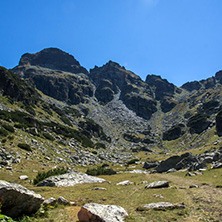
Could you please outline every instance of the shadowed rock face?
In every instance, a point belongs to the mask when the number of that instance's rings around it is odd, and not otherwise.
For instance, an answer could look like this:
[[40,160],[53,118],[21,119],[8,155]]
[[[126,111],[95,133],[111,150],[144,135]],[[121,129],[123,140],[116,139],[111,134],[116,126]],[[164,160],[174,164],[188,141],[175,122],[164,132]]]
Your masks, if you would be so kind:
[[39,66],[52,69],[60,70],[73,73],[88,73],[88,72],[85,68],[81,66],[77,60],[71,55],[59,49],[55,48],[48,48],[36,53],[32,54],[28,53],[24,54],[21,58],[19,64],[20,66],[27,65]]
[[191,81],[193,82],[188,82],[182,85],[181,88],[185,89],[191,92],[191,91],[195,90],[199,90],[201,88],[201,84],[197,81]]
[[39,97],[36,91],[32,88],[23,80],[22,80],[17,76],[10,71],[2,67],[0,67],[0,90],[3,96],[5,96],[5,95],[10,97],[16,101],[21,101],[28,105],[31,104],[35,104]]
[[217,134],[220,136],[222,136],[222,111],[221,111],[217,114],[216,119],[216,126]]
[[95,96],[102,104],[106,104],[112,100],[117,93],[120,93],[120,98],[123,102],[129,109],[134,111],[137,115],[145,119],[149,119],[153,113],[157,111],[156,106],[156,102],[153,97],[150,89],[148,85],[140,79],[140,77],[122,67],[118,64],[114,62],[110,61],[102,67],[96,67],[90,70],[89,76],[94,83],[96,87]]
[[2,207],[1,208],[2,213],[11,217],[16,218],[25,214],[30,215],[36,212],[40,207],[44,200],[45,199],[41,197],[41,195],[35,193],[18,184],[14,184],[4,181],[0,180],[0,198]]
[[146,77],[146,81],[145,81],[149,86],[154,88],[155,98],[155,99],[160,100],[162,100],[164,96],[167,96],[172,97],[174,94],[176,88],[173,84],[168,82],[166,79],[162,79],[160,76],[156,75],[149,75]]
[[31,80],[39,90],[45,94],[58,100],[63,101],[69,104],[77,104],[85,102],[88,98],[93,96],[93,86],[90,82],[87,76],[88,71],[83,67],[79,63],[74,57],[56,48],[49,48],[41,51],[37,53],[32,54],[28,53],[24,54],[21,58],[18,66],[13,69],[13,72],[22,78]]

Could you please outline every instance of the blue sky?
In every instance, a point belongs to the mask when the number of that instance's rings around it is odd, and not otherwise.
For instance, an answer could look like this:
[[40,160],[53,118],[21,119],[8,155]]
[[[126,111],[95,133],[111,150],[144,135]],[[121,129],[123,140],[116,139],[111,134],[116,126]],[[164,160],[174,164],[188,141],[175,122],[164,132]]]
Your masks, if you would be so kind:
[[157,74],[178,86],[188,81],[199,80],[213,76],[217,71],[222,69],[222,14],[222,0],[216,0],[18,0],[0,0],[1,11],[0,16],[0,65],[10,69],[17,65],[22,54],[28,52],[33,53],[48,47],[57,47],[73,55],[82,65],[88,69],[92,68],[96,65],[101,66],[110,60],[117,62],[137,74],[143,79],[149,74]]

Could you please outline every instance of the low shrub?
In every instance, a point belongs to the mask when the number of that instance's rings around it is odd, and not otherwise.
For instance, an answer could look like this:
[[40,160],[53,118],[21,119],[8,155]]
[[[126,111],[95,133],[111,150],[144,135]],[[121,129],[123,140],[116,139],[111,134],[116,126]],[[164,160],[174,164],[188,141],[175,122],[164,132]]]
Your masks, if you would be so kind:
[[30,145],[25,143],[20,143],[19,142],[18,147],[27,151],[32,151]]
[[115,172],[112,168],[105,168],[101,166],[96,167],[98,168],[87,169],[86,174],[93,176],[104,175],[112,175],[116,174],[116,170]]
[[137,159],[133,159],[129,161],[128,160],[127,165],[135,164],[137,161],[140,161]]
[[14,138],[14,136],[9,136],[7,137],[9,140],[13,140]]
[[38,172],[37,176],[36,177],[33,181],[34,186],[35,185],[47,178],[51,176],[54,176],[64,174],[68,172],[68,169],[67,169],[63,167],[62,168],[58,168],[50,170],[46,172]]
[[54,139],[54,137],[48,133],[44,132],[43,135],[46,139],[53,141]]
[[11,126],[6,124],[2,124],[2,127],[8,131],[12,133],[14,133],[15,132],[14,127]]
[[95,149],[105,149],[106,147],[106,145],[102,143],[96,143],[94,146]]
[[1,140],[2,143],[6,143],[7,139],[5,138]]
[[7,129],[6,131],[3,127],[1,128],[0,129],[0,136],[7,136],[8,134]]

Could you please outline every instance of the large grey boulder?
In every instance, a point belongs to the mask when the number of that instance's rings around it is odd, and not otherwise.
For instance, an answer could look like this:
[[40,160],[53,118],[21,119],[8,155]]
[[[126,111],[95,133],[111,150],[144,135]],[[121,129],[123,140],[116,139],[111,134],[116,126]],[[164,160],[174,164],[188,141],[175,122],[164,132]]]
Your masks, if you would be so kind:
[[41,195],[29,190],[26,188],[18,184],[15,184],[0,180],[0,198],[2,207],[1,208],[2,213],[11,217],[15,218],[24,215],[22,214],[29,215],[30,215],[36,212],[40,208],[42,203],[43,203],[44,199]]
[[87,203],[89,204],[85,204],[78,213],[78,218],[80,222],[123,222],[124,220],[128,215],[127,213],[122,207],[114,205],[103,205],[95,203]]
[[175,168],[173,169],[179,170],[185,168],[192,168],[192,166],[194,163],[198,163],[197,167],[193,167],[196,171],[198,167],[203,168],[203,164],[199,166],[200,162],[192,153],[188,152],[189,153],[185,153],[180,156],[176,155],[168,158],[168,159],[161,161],[160,164],[154,169],[159,173],[166,172],[170,169]]
[[69,173],[57,176],[52,176],[39,183],[38,186],[46,186],[55,187],[53,186],[59,187],[63,186],[65,187],[70,186],[74,186],[75,184],[90,183],[101,183],[107,181],[104,179],[92,176],[78,172],[74,172],[74,171]]
[[137,210],[140,211],[144,211],[152,209],[155,210],[171,210],[177,208],[177,209],[180,208],[185,208],[184,203],[174,204],[167,202],[160,202],[156,203],[152,203],[141,206],[143,207],[138,207]]
[[147,189],[158,188],[162,188],[169,187],[169,182],[167,181],[155,181],[157,182],[148,183],[145,188]]

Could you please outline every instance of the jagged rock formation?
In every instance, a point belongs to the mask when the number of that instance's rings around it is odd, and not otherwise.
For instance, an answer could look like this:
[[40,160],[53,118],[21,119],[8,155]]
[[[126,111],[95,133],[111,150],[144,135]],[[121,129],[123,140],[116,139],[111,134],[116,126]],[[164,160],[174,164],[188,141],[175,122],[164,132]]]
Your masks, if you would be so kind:
[[151,90],[148,85],[141,80],[140,77],[122,67],[118,64],[110,61],[102,67],[98,68],[98,67],[91,69],[89,75],[95,84],[96,88],[95,95],[98,100],[103,104],[107,104],[109,102],[114,99],[114,95],[120,92],[120,98],[127,107],[135,112],[139,116],[145,119],[150,119],[152,113],[156,112],[156,103],[152,96]]
[[28,53],[24,54],[21,58],[19,62],[19,66],[24,66],[28,65],[35,66],[39,66],[55,70],[59,70],[67,72],[76,73],[88,73],[88,71],[83,67],[80,64],[73,56],[66,53],[59,49],[55,48],[48,48],[36,53],[32,54]]

